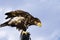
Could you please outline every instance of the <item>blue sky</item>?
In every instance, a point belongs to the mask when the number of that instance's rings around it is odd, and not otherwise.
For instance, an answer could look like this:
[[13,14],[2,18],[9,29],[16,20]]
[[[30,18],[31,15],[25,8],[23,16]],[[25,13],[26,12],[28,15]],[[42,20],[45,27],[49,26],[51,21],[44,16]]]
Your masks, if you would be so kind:
[[[60,40],[60,0],[0,0],[0,24],[6,21],[4,18],[6,17],[4,14],[9,11],[14,10],[15,10],[19,9],[20,11],[20,9],[28,12],[35,17],[39,18],[40,19],[42,23],[42,27],[40,28],[37,26],[30,26],[27,31],[28,31],[32,34],[31,35],[32,40]],[[16,31],[16,28],[12,28],[7,26],[7,27],[0,28],[0,40],[19,40],[19,34],[20,36],[19,32],[20,33],[17,29]]]

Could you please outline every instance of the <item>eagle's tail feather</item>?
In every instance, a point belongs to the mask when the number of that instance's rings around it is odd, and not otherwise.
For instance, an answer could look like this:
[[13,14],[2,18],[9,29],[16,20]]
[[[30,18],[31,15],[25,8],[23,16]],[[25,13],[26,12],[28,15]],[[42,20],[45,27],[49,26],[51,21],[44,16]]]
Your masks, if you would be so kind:
[[3,27],[8,25],[8,22],[4,22],[6,23],[0,24],[0,27]]

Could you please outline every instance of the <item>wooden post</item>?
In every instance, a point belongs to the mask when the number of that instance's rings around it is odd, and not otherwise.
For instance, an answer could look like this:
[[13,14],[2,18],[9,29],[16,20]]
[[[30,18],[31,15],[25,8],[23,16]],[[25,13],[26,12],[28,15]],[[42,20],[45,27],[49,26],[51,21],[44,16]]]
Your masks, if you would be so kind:
[[21,36],[21,40],[31,40],[29,31],[27,34],[23,33],[25,34],[21,34],[20,38]]

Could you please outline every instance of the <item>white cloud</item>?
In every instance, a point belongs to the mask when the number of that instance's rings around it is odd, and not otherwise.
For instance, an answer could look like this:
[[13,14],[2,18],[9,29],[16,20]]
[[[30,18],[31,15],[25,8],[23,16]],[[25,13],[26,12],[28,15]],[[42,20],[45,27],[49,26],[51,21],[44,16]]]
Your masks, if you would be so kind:
[[5,8],[0,7],[0,11],[1,11]]
[[0,29],[0,38],[2,38],[6,36],[6,31],[1,31]]
[[9,34],[8,33],[8,38],[6,39],[11,40],[16,40],[18,39],[13,36],[15,35]]
[[58,30],[57,30],[53,32],[51,36],[51,39],[54,40],[52,39],[57,40],[60,36],[60,31]]
[[[8,27],[4,27],[6,28],[1,28],[0,31],[0,39],[6,38],[8,40],[19,40],[20,36],[18,31],[16,29]],[[11,32],[11,30],[12,30],[12,31]]]
[[38,37],[33,40],[46,40],[46,38],[44,37]]
[[51,34],[47,36],[48,35],[44,36],[35,37],[32,39],[37,40],[58,40],[58,39],[60,36],[60,31],[56,30],[58,31],[55,30],[55,31],[51,33]]

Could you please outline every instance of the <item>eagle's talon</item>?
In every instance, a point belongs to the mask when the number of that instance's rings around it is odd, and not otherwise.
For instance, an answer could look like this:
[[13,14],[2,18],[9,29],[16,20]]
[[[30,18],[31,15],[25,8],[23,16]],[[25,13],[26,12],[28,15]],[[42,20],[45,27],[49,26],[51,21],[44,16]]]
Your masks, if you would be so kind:
[[20,34],[25,35],[30,35],[29,32],[24,31]]

